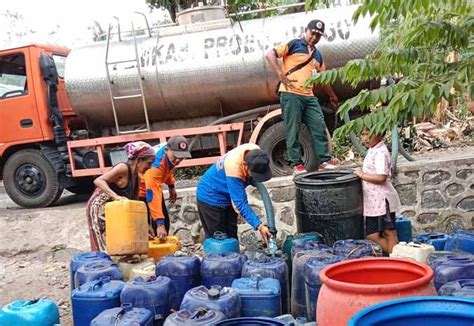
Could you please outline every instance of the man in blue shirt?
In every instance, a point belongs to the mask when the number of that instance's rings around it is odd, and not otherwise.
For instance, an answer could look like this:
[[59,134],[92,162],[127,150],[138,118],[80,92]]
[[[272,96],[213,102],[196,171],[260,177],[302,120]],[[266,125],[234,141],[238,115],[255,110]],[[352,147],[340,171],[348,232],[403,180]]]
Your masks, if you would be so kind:
[[196,196],[199,214],[205,233],[206,238],[210,237],[217,231],[227,233],[229,237],[237,238],[237,212],[254,228],[259,232],[265,242],[272,236],[267,226],[262,223],[248,202],[245,189],[248,185],[266,181],[271,178],[268,155],[255,144],[245,144],[237,147],[226,154],[210,167],[198,183]]

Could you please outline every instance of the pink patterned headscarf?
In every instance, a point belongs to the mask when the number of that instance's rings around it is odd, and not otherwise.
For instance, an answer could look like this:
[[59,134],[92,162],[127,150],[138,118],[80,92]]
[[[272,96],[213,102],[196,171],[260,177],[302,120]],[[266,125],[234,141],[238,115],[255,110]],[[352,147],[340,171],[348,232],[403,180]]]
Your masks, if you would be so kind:
[[127,143],[124,147],[126,153],[129,160],[133,160],[139,158],[147,157],[151,157],[155,156],[155,151],[152,146],[145,142],[141,141],[137,141],[135,142]]

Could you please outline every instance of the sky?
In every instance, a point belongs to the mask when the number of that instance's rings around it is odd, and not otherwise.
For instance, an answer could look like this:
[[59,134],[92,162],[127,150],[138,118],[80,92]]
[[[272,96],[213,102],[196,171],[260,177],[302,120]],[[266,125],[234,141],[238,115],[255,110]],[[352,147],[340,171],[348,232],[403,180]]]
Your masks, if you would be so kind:
[[[130,14],[134,11],[139,11],[147,14],[150,23],[165,19],[167,12],[160,10],[154,10],[152,14],[144,0],[17,0],[11,1],[0,0],[0,29],[3,34],[6,30],[11,33],[26,32],[25,36],[12,38],[0,37],[0,49],[30,42],[49,43],[71,47],[80,46],[91,42],[91,34],[87,29],[96,19],[106,31],[112,15],[118,16],[121,21],[122,30],[129,29]],[[7,11],[18,12],[24,17],[24,21],[14,24],[1,15]],[[136,25],[144,25],[143,19],[136,16]]]

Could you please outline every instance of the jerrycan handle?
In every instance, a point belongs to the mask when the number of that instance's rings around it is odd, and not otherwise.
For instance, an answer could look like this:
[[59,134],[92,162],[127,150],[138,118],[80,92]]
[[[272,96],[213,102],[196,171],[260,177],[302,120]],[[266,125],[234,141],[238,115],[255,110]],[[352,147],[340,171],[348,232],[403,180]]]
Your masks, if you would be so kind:
[[96,281],[94,285],[90,288],[89,287],[88,292],[92,292],[97,290],[101,287],[106,283],[110,282],[111,280],[110,276],[103,276],[98,280]]
[[148,272],[154,271],[156,268],[156,266],[154,265],[150,265],[143,267],[143,271]]
[[193,320],[202,318],[203,317],[207,314],[209,310],[201,307],[202,308],[198,308],[198,310],[193,313],[189,316],[189,319]]
[[437,233],[433,233],[428,236],[428,239],[432,240],[437,239],[442,239],[444,236],[444,234],[442,233],[435,232]]
[[22,305],[22,307],[25,307],[36,304],[37,303],[41,300],[41,298],[38,298],[34,299],[25,301]]
[[422,243],[418,241],[414,241],[408,245],[412,246],[410,247],[416,248],[420,248],[422,247]]
[[152,241],[154,243],[161,244],[166,242],[167,238],[166,236],[164,239],[157,238],[159,237],[154,237]]
[[216,231],[215,233],[214,231],[213,237],[214,239],[219,240],[223,240],[228,239],[228,237],[227,233],[222,232],[220,231]]
[[474,280],[468,279],[464,279],[466,280],[460,280],[458,281],[463,289],[464,288],[474,289]]
[[120,324],[120,320],[123,315],[127,312],[133,309],[132,304],[130,303],[125,303],[121,305],[121,309],[115,315],[110,317],[110,324],[114,324],[112,325],[117,326]]
[[251,274],[250,278],[252,287],[258,290],[259,288],[259,284],[262,279],[262,278],[261,274]]

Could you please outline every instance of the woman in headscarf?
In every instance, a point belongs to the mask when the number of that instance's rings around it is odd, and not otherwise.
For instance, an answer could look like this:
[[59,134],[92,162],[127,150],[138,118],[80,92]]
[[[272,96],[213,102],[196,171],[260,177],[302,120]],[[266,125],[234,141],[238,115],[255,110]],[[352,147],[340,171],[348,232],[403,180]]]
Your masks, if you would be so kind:
[[106,251],[105,220],[105,204],[111,201],[128,199],[137,200],[139,196],[139,174],[143,174],[150,168],[155,156],[155,151],[149,144],[140,141],[129,143],[124,146],[128,159],[128,163],[120,163],[115,166],[104,174],[95,179],[94,183],[97,187],[88,202],[86,212],[90,237],[91,251]]

